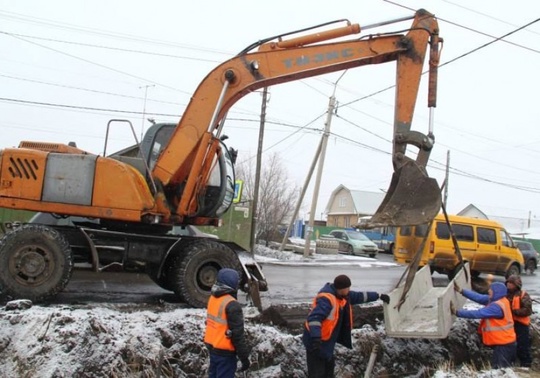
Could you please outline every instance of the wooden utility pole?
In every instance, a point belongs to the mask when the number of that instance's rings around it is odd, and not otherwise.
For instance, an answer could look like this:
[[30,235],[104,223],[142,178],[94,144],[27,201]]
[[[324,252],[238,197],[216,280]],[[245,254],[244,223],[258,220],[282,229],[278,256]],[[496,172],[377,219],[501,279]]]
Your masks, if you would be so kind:
[[263,143],[267,100],[268,89],[266,86],[263,91],[261,108],[260,125],[258,145],[256,167],[253,198],[252,205],[251,230],[250,241],[250,249],[251,253],[255,253],[256,232],[257,224],[258,200],[260,180],[260,176],[262,156]]
[[450,152],[448,149],[447,153],[447,157],[445,175],[445,183],[443,200],[444,206],[447,208],[448,187],[449,185],[449,176],[450,156]]
[[314,227],[314,221],[319,194],[319,191],[326,151],[328,137],[330,132],[330,128],[333,112],[334,114],[335,102],[335,87],[334,90],[334,94],[330,97],[325,126],[321,144],[321,149],[319,158],[317,175],[313,194],[311,207],[308,227],[306,228],[305,237],[305,247],[303,256],[305,257],[309,256],[311,244],[311,238]]

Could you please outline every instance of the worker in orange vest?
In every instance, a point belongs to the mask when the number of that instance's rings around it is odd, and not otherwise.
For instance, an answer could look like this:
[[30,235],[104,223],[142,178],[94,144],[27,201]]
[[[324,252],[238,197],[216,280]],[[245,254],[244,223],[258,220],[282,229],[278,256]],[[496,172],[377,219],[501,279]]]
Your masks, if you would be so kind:
[[495,282],[491,284],[487,295],[478,293],[471,290],[461,289],[455,282],[454,287],[456,291],[472,301],[485,305],[485,307],[475,310],[466,310],[464,309],[456,310],[452,303],[450,310],[453,315],[463,318],[477,319],[481,319],[478,331],[481,336],[483,344],[493,348],[491,363],[492,368],[498,369],[511,366],[516,357],[516,335],[514,329],[514,323],[510,303],[506,297],[507,293],[507,287],[501,282]]
[[351,332],[353,324],[352,310],[351,305],[375,301],[379,299],[388,304],[391,298],[386,294],[379,294],[375,292],[358,292],[350,290],[351,280],[347,275],[340,275],[335,278],[333,283],[327,283],[319,292],[313,301],[312,308],[304,325],[303,342],[306,349],[308,374],[308,378],[325,377],[334,377],[335,362],[334,357],[335,344],[339,343],[350,349],[352,348]]
[[208,302],[207,312],[206,329],[204,340],[210,355],[209,378],[233,378],[237,369],[237,358],[242,362],[241,372],[250,368],[249,351],[244,334],[244,318],[241,304],[236,300],[239,281],[239,275],[235,269],[223,268],[218,272],[217,279],[211,290],[211,295]]
[[511,304],[511,307],[514,320],[514,328],[517,339],[517,357],[522,367],[530,367],[532,362],[530,347],[530,316],[532,313],[532,301],[528,293],[524,290],[522,290],[522,281],[520,277],[516,275],[511,275],[506,280],[506,284],[508,291],[507,298]]

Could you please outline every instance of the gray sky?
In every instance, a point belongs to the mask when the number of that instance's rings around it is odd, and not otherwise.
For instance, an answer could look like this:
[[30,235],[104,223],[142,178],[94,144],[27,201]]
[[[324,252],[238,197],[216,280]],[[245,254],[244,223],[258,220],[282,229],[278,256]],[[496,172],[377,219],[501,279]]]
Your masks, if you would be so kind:
[[[3,135],[0,148],[17,146],[21,140],[65,142],[76,141],[79,147],[102,155],[106,125],[112,117],[132,120],[139,136],[143,127],[142,112],[158,121],[177,122],[197,85],[212,69],[250,44],[263,38],[342,18],[364,25],[411,15],[414,9],[425,8],[439,17],[440,35],[445,39],[440,63],[455,60],[440,68],[438,102],[435,117],[436,144],[427,170],[442,184],[447,151],[451,151],[448,211],[454,213],[472,203],[488,214],[540,218],[540,144],[538,99],[540,51],[540,21],[486,47],[480,47],[540,18],[540,3],[536,0],[510,1],[402,1],[398,4],[379,0],[329,2],[316,0],[276,1],[262,5],[245,1],[88,1],[0,0],[0,107]],[[394,63],[350,69],[335,87],[338,104],[353,104],[340,107],[332,122],[317,214],[319,219],[333,190],[341,183],[351,189],[375,191],[388,189],[391,176],[391,146],[394,92],[390,90],[363,100],[358,100],[395,83]],[[299,186],[303,184],[321,136],[329,97],[342,72],[271,87],[264,144],[265,153],[278,152],[288,168],[291,179]],[[228,144],[240,150],[240,161],[256,154],[261,96],[255,92],[242,99],[230,110],[224,133],[230,136]],[[134,143],[132,136],[124,126],[113,127],[107,151],[111,152]],[[413,128],[425,132],[428,126],[425,85],[418,98]],[[407,21],[370,32],[403,30],[411,24]],[[303,215],[310,209],[313,183],[305,196]]]

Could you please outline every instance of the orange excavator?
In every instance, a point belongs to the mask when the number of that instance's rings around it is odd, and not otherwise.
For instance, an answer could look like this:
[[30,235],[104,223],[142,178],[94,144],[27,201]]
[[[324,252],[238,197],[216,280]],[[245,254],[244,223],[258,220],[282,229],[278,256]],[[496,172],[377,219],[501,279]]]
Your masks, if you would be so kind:
[[[158,285],[172,291],[191,306],[204,307],[220,267],[236,268],[242,275],[242,289],[258,298],[259,292],[267,289],[266,279],[250,253],[234,243],[196,235],[174,235],[174,227],[190,225],[218,225],[220,218],[231,206],[234,194],[236,151],[225,146],[223,131],[227,111],[242,97],[260,88],[352,68],[396,61],[396,97],[392,156],[394,172],[388,193],[371,222],[378,224],[407,225],[425,223],[438,213],[441,203],[440,190],[435,180],[428,177],[425,169],[434,141],[431,115],[427,134],[410,130],[425,59],[429,47],[429,82],[428,105],[432,111],[436,104],[437,70],[441,41],[436,17],[425,10],[418,10],[413,16],[371,25],[364,29],[413,19],[411,27],[405,32],[369,35],[346,40],[342,37],[361,33],[361,26],[342,20],[333,22],[346,24],[327,30],[330,23],[280,35],[256,42],[211,71],[198,86],[178,124],[158,124],[151,127],[142,139],[137,157],[101,156],[81,150],[71,144],[22,141],[18,148],[6,148],[0,152],[0,207],[29,210],[51,215],[56,218],[68,217],[78,220],[68,225],[37,223],[27,223],[8,232],[0,242],[0,292],[8,297],[44,300],[60,292],[69,280],[75,263],[88,263],[97,272],[113,264],[125,267],[143,267]],[[417,147],[416,158],[407,157],[408,146]]]

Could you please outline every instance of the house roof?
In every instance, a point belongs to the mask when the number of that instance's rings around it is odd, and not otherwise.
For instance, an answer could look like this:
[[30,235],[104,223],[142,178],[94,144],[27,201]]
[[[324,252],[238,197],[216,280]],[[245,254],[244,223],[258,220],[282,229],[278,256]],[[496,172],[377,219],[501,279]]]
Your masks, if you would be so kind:
[[329,214],[329,210],[331,206],[334,201],[336,196],[340,191],[345,190],[349,192],[351,196],[355,210],[356,210],[356,214],[363,214],[370,215],[374,214],[384,199],[385,193],[373,192],[358,190],[353,190],[349,189],[343,185],[339,185],[332,193],[329,200],[325,210],[325,213]]
[[473,204],[470,204],[467,206],[459,212],[456,214],[462,216],[477,217],[479,216],[485,219],[489,219],[489,218],[486,214]]

